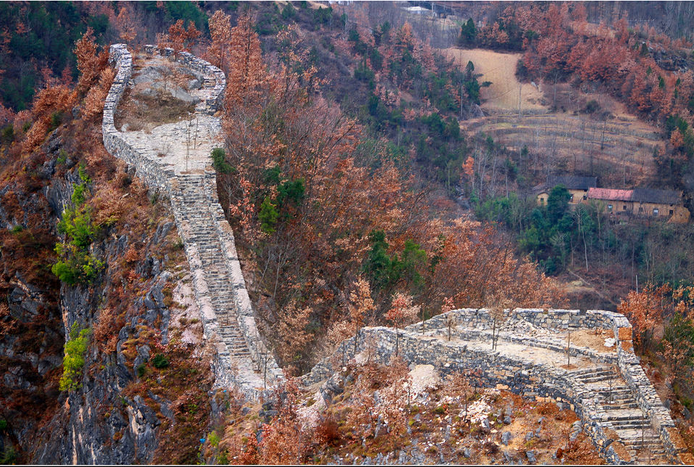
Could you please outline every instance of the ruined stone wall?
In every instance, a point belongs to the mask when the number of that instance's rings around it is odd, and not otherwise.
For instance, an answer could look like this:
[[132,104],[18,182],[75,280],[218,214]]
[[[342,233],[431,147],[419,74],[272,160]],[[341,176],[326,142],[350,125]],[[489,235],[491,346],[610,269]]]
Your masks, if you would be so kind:
[[[470,369],[481,370],[482,383],[489,386],[502,384],[517,393],[530,397],[541,396],[567,401],[582,419],[585,429],[605,458],[612,463],[631,462],[621,458],[611,447],[604,422],[605,414],[594,401],[595,395],[565,369],[533,361],[522,355],[510,358],[492,350],[461,346],[461,341],[479,341],[483,335],[491,342],[492,318],[487,309],[461,309],[442,314],[408,327],[401,331],[396,346],[396,330],[383,327],[364,328],[359,335],[355,349],[355,337],[344,341],[331,357],[320,362],[302,381],[307,385],[328,379],[336,370],[361,352],[380,363],[387,364],[397,351],[409,365],[432,364],[443,374]],[[633,352],[632,329],[628,319],[619,313],[599,310],[580,311],[576,310],[518,309],[506,312],[505,330],[512,329],[514,324],[524,321],[548,330],[608,329],[614,332],[617,347],[616,352],[599,354],[588,349],[571,348],[571,355],[587,357],[596,362],[614,365],[629,387],[640,409],[647,415],[660,438],[668,455],[685,463],[693,461],[669,414],[641,367],[638,358]],[[539,339],[505,332],[501,337],[507,341],[566,353],[566,344]],[[424,333],[428,331],[447,332],[450,323],[452,336],[461,340],[453,343]]]
[[487,387],[501,386],[526,397],[550,397],[556,400],[566,401],[582,420],[584,428],[608,462],[618,464],[624,462],[607,441],[609,437],[600,421],[602,415],[585,389],[571,380],[568,371],[540,363],[509,358],[491,350],[462,347],[458,344],[433,337],[423,336],[409,330],[401,331],[397,338],[395,329],[383,327],[363,328],[358,339],[355,353],[354,337],[344,341],[337,349],[331,360],[324,360],[304,377],[304,384],[311,384],[328,378],[341,366],[363,352],[373,361],[387,365],[396,352],[396,338],[399,356],[406,362],[413,365],[432,364],[443,375],[471,369],[480,371],[478,384]]
[[102,130],[104,146],[109,153],[122,160],[135,169],[136,175],[141,178],[150,189],[159,190],[169,194],[169,181],[174,175],[174,168],[164,168],[155,161],[143,156],[143,151],[133,146],[123,138],[121,132],[116,129],[114,122],[116,109],[132,76],[132,57],[125,44],[115,44],[110,47],[110,62],[115,66],[116,75],[105,101],[102,124]]
[[[110,62],[116,67],[116,76],[105,101],[102,126],[104,145],[111,154],[125,161],[145,183],[150,189],[163,191],[172,202],[178,229],[183,239],[191,270],[197,303],[201,310],[206,337],[216,343],[217,353],[213,364],[218,374],[218,385],[236,383],[248,396],[255,397],[261,395],[252,384],[246,384],[236,372],[235,365],[220,333],[221,328],[217,314],[211,304],[213,292],[209,288],[196,243],[185,236],[187,220],[183,211],[177,207],[177,202],[182,202],[177,175],[173,166],[165,166],[147,157],[145,148],[138,148],[129,143],[114,126],[114,114],[133,73],[132,57],[125,44],[115,44],[110,47]],[[208,233],[220,243],[222,254],[218,260],[224,262],[230,281],[230,288],[234,297],[235,313],[256,369],[267,376],[268,386],[283,381],[283,373],[266,347],[257,330],[252,306],[245,284],[234,242],[233,232],[225,218],[217,196],[216,177],[214,171],[206,171],[198,176],[202,179],[205,200],[201,208],[210,211],[214,220],[214,228]],[[174,54],[172,49],[158,49],[152,46],[145,46],[145,52],[151,54],[156,53],[182,64],[202,78],[203,87],[211,91],[205,101],[204,113],[213,114],[222,106],[226,81],[224,73],[216,67],[186,52]]]
[[[602,310],[554,310],[532,309],[516,309],[505,312],[507,322],[526,321],[537,327],[561,331],[569,329],[608,329],[613,331],[616,340],[617,350],[616,362],[613,355],[586,355],[595,359],[607,362],[615,361],[622,376],[631,389],[639,406],[650,418],[655,429],[659,431],[664,445],[670,455],[683,455],[686,451],[686,447],[676,428],[667,408],[663,404],[642,368],[633,350],[633,336],[632,327],[627,318],[619,313]],[[453,323],[478,330],[492,330],[493,320],[487,309],[464,309],[450,313]],[[415,331],[421,331],[420,327],[429,328],[443,327],[448,319],[449,312],[409,327]],[[554,348],[550,345],[533,342],[525,336],[513,337],[509,340],[565,352],[565,348]],[[572,348],[572,356],[587,352]]]
[[[518,308],[513,310],[506,310],[502,321],[509,323],[525,321],[536,327],[551,330],[582,329],[613,329],[615,317],[622,317],[621,314],[600,310],[590,310],[586,311],[557,309],[546,310],[540,309],[524,309]],[[456,326],[485,330],[491,330],[493,326],[493,320],[487,309],[460,309],[451,314],[445,313],[434,317],[422,323],[418,323],[408,328],[417,331],[432,329],[439,328],[451,317]]]

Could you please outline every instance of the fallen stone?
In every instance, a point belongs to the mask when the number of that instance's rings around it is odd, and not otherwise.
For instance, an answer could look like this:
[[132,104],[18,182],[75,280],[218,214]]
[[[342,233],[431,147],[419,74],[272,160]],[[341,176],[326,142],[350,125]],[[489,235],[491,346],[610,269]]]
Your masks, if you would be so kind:
[[580,420],[578,420],[572,424],[570,434],[570,441],[573,442],[577,439],[583,428],[582,423]]
[[537,459],[535,454],[534,451],[526,451],[526,453],[525,453],[529,463],[533,464],[537,462]]

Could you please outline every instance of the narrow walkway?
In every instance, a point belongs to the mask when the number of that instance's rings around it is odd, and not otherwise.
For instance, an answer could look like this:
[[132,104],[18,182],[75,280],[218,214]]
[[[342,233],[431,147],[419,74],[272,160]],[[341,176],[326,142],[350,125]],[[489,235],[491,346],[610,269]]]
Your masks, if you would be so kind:
[[[411,365],[431,364],[443,375],[468,370],[477,370],[478,384],[507,389],[527,397],[541,397],[570,404],[582,420],[584,429],[600,453],[609,463],[630,464],[686,464],[692,460],[669,414],[640,366],[631,346],[632,329],[624,316],[606,311],[589,311],[526,309],[508,311],[501,325],[495,326],[487,310],[465,309],[448,312],[400,330],[383,327],[362,328],[357,339],[351,338],[340,344],[333,355],[321,361],[303,380],[304,385],[312,385],[328,379],[338,370],[339,362],[354,361],[370,358],[386,365],[396,354]],[[492,349],[492,329],[499,338]],[[569,330],[572,338],[568,356],[567,345]]]
[[[212,148],[223,147],[220,119],[212,115],[226,83],[220,70],[189,54],[179,53],[178,64],[205,74],[203,87],[195,93],[201,100],[192,118],[157,126],[146,131],[119,131],[114,125],[114,113],[127,86],[132,86],[132,57],[125,46],[118,44],[111,47],[111,60],[116,62],[117,74],[106,101],[103,124],[104,144],[111,153],[135,167],[137,173],[149,187],[165,191],[170,197],[179,234],[183,242],[191,271],[196,300],[201,312],[205,336],[216,349],[214,363],[216,380],[215,386],[220,388],[234,385],[251,398],[257,398],[265,390],[281,381],[283,375],[258,333],[237,255],[232,232],[218,201],[215,174],[210,165]],[[159,63],[164,55],[174,59],[169,49],[159,51],[148,45],[149,55],[141,57],[146,67],[148,62]]]
[[172,204],[179,232],[183,240],[188,258],[192,269],[199,269],[198,280],[195,286],[197,296],[209,297],[209,301],[217,327],[218,334],[225,346],[219,350],[222,363],[233,374],[232,380],[240,386],[256,389],[264,389],[267,385],[263,378],[259,364],[253,360],[248,344],[239,325],[231,275],[224,260],[225,253],[217,231],[216,206],[217,202],[210,192],[210,185],[204,174],[177,174],[172,192]]
[[[632,391],[616,368],[616,353],[613,345],[611,353],[600,353],[589,347],[573,346],[579,352],[570,359],[571,367],[578,369],[566,372],[566,378],[576,394],[588,394],[593,400],[603,428],[614,430],[632,459],[639,463],[666,464],[670,463],[662,442],[649,417],[639,406]],[[505,326],[500,330],[496,351],[510,359],[525,361],[528,366],[540,363],[556,370],[565,369],[567,364],[566,345],[566,337],[561,333],[538,329],[525,322],[516,322]],[[461,328],[452,333],[452,341],[480,351],[487,351],[491,346],[491,332],[483,330]],[[432,327],[422,335],[447,338],[447,328]],[[598,355],[615,358],[615,362],[611,365],[590,358]]]

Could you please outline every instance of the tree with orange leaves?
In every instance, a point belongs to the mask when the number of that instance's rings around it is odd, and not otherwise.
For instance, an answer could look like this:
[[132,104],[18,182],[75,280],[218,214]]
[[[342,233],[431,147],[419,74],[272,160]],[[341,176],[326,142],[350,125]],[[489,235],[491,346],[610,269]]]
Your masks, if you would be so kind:
[[355,338],[354,342],[355,352],[358,344],[359,331],[364,325],[365,320],[368,314],[375,310],[374,302],[372,298],[368,281],[360,277],[354,284],[354,289],[350,294],[347,309]]
[[399,47],[404,50],[405,49],[411,52],[414,50],[416,42],[413,32],[412,27],[409,22],[405,22],[405,23],[396,33],[396,42]]
[[618,306],[617,311],[628,317],[634,330],[634,336],[635,344],[642,350],[649,349],[652,342],[653,335],[655,330],[662,322],[666,304],[666,295],[672,291],[671,287],[667,284],[657,287],[652,284],[649,284],[640,292],[633,291],[628,294],[626,299]]
[[169,27],[168,33],[168,37],[172,45],[171,46],[175,52],[185,51],[183,50],[189,51],[195,40],[202,34],[196,28],[194,23],[190,22],[187,29],[184,26],[184,21],[181,19]]
[[105,100],[111,86],[115,74],[115,70],[111,68],[104,68],[101,73],[98,84],[93,86],[88,92],[85,98],[84,103],[83,115],[87,120],[101,114],[103,111]]
[[67,111],[75,104],[76,98],[76,93],[64,85],[48,86],[43,89],[36,95],[32,108],[32,114],[34,122],[22,144],[22,154],[28,154],[34,150],[44,139],[52,123],[52,116],[58,113]]
[[295,362],[310,341],[312,337],[310,333],[306,331],[312,312],[311,307],[305,307],[301,308],[292,302],[283,309],[281,313],[282,317],[277,326],[278,339],[281,344],[278,347],[278,355],[282,361],[288,364]]
[[674,149],[678,149],[683,146],[684,142],[684,139],[682,134],[679,129],[680,128],[676,128],[671,134],[670,141]]
[[420,311],[421,306],[412,304],[412,296],[397,292],[393,297],[390,310],[384,314],[385,319],[394,323],[396,327],[396,350],[395,355],[398,355],[399,329],[405,325],[410,324],[416,320]]
[[262,87],[267,83],[267,75],[263,61],[259,38],[254,29],[253,21],[249,14],[239,17],[237,24],[231,31],[231,40],[229,46],[229,62],[233,66],[227,79],[226,98],[227,111],[232,106],[254,107],[260,104],[259,100],[262,93]]
[[93,34],[92,28],[88,27],[84,35],[76,42],[76,46],[74,51],[77,58],[77,65],[80,75],[76,89],[79,94],[84,94],[94,83],[97,79],[101,71],[101,61],[97,51],[97,46]]
[[116,19],[116,27],[119,32],[119,36],[121,40],[127,43],[131,42],[137,37],[137,32],[133,23],[131,13],[127,7],[123,6],[120,10],[118,15]]
[[207,50],[207,57],[208,61],[221,69],[226,73],[229,74],[228,63],[228,45],[231,41],[232,31],[230,23],[230,16],[225,14],[222,10],[217,10],[210,18],[208,23],[210,31],[211,43]]
[[274,406],[278,413],[272,421],[262,426],[262,441],[258,444],[261,464],[272,465],[297,465],[305,463],[305,458],[313,436],[311,428],[304,423],[298,412],[298,402],[299,390],[295,380],[289,379],[285,384],[275,390]]

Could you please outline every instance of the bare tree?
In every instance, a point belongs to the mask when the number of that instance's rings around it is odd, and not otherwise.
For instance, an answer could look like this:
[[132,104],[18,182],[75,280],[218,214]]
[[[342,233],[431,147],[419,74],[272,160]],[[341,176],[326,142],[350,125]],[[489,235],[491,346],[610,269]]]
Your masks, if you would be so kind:
[[[493,294],[487,302],[491,305],[488,307],[489,313],[492,319],[492,350],[496,350],[499,336],[500,328],[508,318],[510,314],[512,304],[511,300],[503,295],[499,295]],[[509,314],[505,313],[508,309]]]

